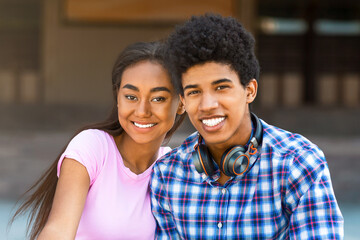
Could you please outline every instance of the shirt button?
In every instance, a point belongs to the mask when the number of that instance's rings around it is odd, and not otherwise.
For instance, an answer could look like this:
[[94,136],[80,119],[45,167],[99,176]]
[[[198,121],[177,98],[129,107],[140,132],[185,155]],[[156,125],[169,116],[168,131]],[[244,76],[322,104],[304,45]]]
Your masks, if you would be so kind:
[[222,190],[222,194],[225,194],[226,193],[226,189],[224,187]]
[[219,190],[218,188],[215,188],[214,191],[215,194],[218,194]]
[[220,221],[217,225],[219,229],[222,228],[222,223]]

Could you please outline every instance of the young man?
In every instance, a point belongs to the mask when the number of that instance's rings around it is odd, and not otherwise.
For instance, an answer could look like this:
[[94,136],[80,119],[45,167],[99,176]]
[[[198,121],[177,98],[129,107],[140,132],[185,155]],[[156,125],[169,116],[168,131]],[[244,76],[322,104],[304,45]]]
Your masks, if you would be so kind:
[[250,112],[249,105],[256,97],[258,86],[259,65],[254,54],[254,39],[235,19],[212,15],[206,15],[192,18],[173,32],[168,39],[168,48],[170,60],[175,66],[175,78],[182,91],[181,98],[189,117],[197,132],[188,137],[183,144],[166,155],[155,164],[151,182],[152,211],[157,221],[157,239],[343,239],[343,219],[334,195],[328,167],[323,153],[318,147],[302,136],[271,126]]

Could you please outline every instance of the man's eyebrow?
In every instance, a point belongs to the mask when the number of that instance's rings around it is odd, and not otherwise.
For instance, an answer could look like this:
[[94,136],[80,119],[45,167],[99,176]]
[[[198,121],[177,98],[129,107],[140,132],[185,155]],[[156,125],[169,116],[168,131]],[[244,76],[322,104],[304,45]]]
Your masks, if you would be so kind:
[[212,85],[215,85],[226,82],[233,82],[229,79],[225,78],[217,80],[216,80],[212,82]]
[[196,88],[200,85],[196,84],[192,84],[194,85],[187,85],[183,88],[184,92],[186,89],[195,88]]
[[166,91],[170,93],[171,93],[170,89],[166,87],[156,87],[154,88],[153,88],[149,91],[151,92]]
[[129,84],[127,84],[122,87],[125,88],[136,91],[140,91],[139,90],[136,86]]
[[[233,82],[229,79],[225,78],[217,80],[216,80],[211,83],[212,85],[216,85],[224,82]],[[187,85],[182,89],[184,90],[192,88],[196,88],[200,85],[196,84],[190,85],[192,84],[188,85]]]

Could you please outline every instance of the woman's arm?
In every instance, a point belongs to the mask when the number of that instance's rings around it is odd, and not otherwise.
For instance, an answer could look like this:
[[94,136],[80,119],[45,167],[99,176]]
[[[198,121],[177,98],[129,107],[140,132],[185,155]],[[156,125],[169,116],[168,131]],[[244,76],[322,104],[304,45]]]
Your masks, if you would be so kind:
[[63,161],[53,203],[49,218],[44,228],[39,235],[38,240],[49,239],[74,239],[77,231],[78,226],[85,203],[89,188],[90,182],[88,173],[85,167],[81,164],[73,159],[65,158]]

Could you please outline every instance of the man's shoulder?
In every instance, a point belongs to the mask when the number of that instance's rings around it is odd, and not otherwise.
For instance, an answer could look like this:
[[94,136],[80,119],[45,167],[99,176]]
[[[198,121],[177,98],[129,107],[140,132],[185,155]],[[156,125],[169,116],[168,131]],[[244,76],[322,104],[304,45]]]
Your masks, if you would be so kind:
[[188,160],[193,152],[198,139],[198,133],[194,132],[185,139],[181,145],[173,149],[159,159],[156,163],[158,165],[164,164],[166,165],[170,163],[177,162],[183,162]]
[[292,155],[316,155],[320,158],[324,158],[324,154],[319,147],[301,134],[291,132],[269,124],[262,120],[263,130],[263,145],[266,147],[270,147],[273,151],[283,155],[291,154]]
[[305,137],[300,134],[290,132],[277,127],[275,127],[264,122],[263,146],[262,147],[266,155],[271,161],[273,167],[278,168],[282,171],[288,172],[287,177],[297,179],[304,177],[305,182],[312,182],[320,176],[322,171],[327,168],[326,160],[324,154],[320,148]]
[[161,176],[164,178],[171,179],[174,181],[181,181],[185,178],[193,180],[200,176],[196,171],[191,158],[193,151],[194,153],[194,148],[197,143],[198,139],[198,134],[199,133],[195,132],[185,139],[185,141],[179,146],[175,148],[163,156],[154,164],[153,173],[153,179]]

